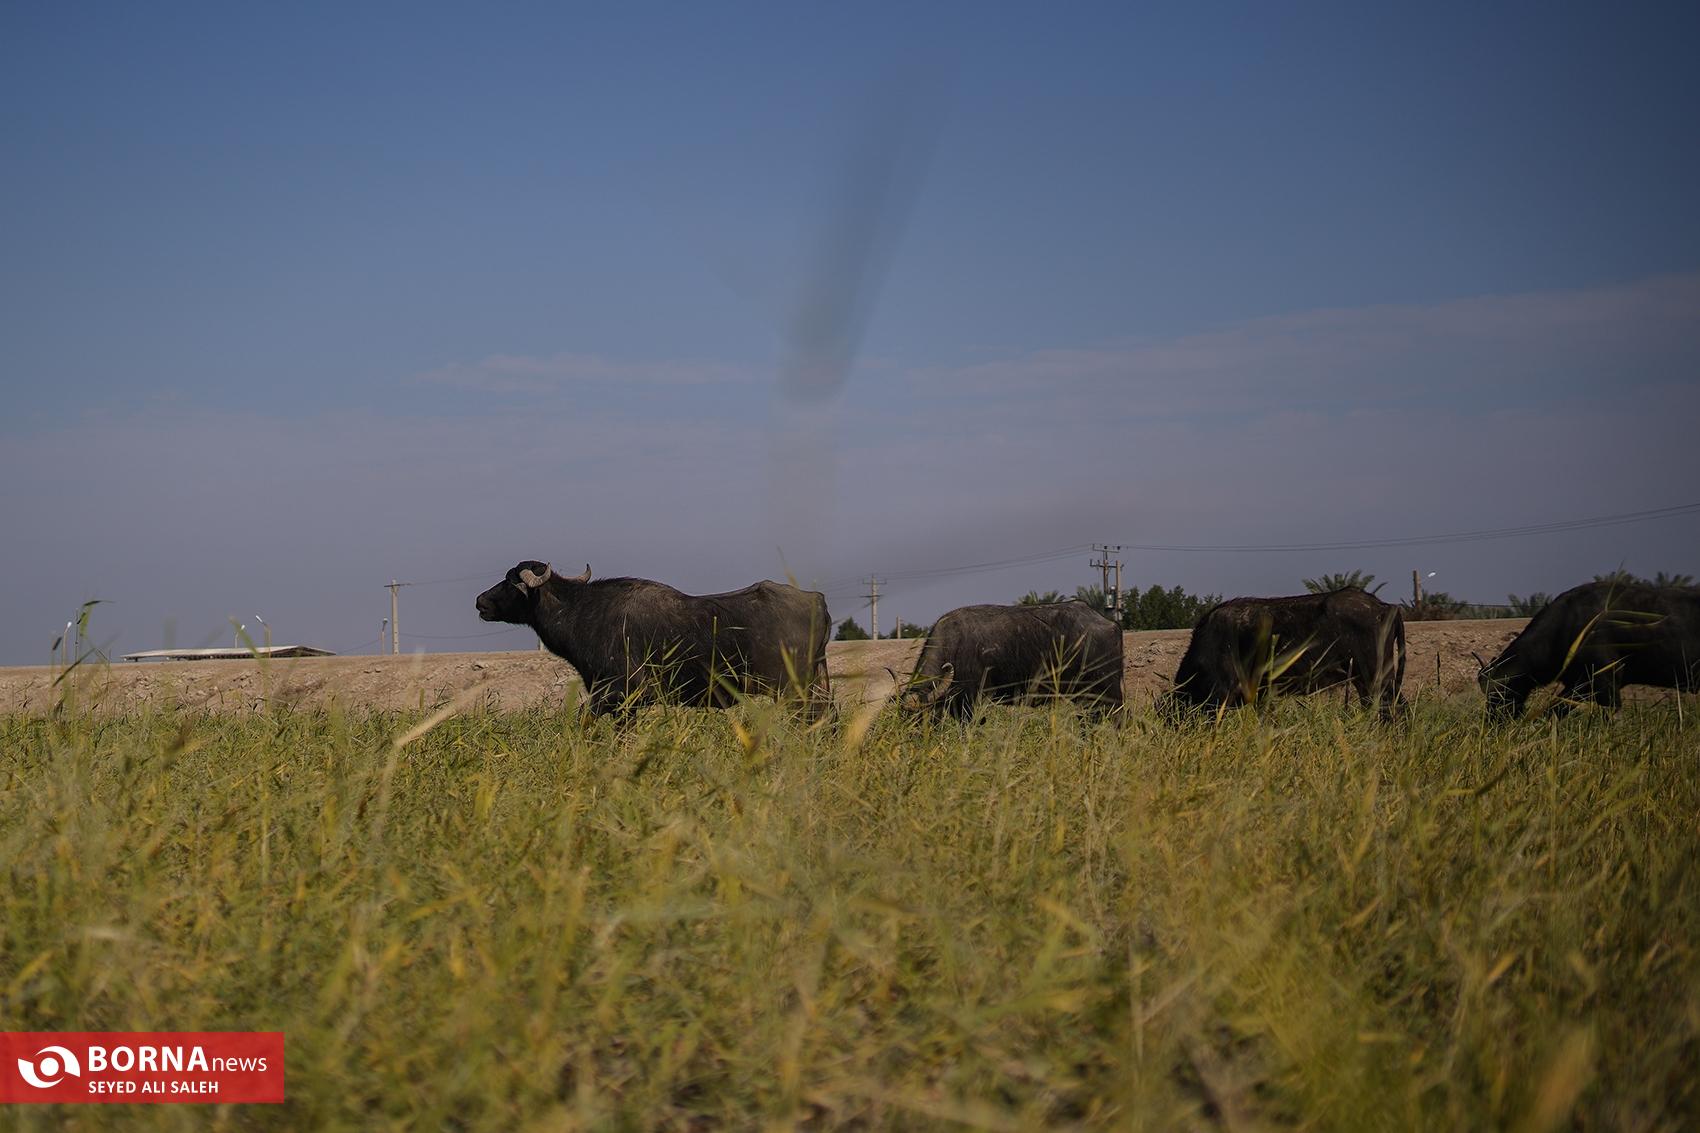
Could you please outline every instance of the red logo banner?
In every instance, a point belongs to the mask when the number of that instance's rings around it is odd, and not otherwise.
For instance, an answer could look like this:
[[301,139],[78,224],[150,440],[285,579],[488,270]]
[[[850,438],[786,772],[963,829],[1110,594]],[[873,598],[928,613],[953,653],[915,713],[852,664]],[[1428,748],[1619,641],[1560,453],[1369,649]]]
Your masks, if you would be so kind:
[[284,1036],[282,1032],[0,1032],[0,1103],[280,1103],[284,1101]]

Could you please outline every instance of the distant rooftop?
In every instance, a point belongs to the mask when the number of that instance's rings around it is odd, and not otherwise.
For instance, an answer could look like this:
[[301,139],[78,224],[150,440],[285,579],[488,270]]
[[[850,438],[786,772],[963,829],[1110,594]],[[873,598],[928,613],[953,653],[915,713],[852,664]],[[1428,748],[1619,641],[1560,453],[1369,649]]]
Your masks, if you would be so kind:
[[137,652],[123,655],[125,661],[211,660],[242,660],[256,657],[283,658],[334,656],[334,652],[313,647],[298,645],[279,645],[248,648],[225,647],[217,648],[166,649]]

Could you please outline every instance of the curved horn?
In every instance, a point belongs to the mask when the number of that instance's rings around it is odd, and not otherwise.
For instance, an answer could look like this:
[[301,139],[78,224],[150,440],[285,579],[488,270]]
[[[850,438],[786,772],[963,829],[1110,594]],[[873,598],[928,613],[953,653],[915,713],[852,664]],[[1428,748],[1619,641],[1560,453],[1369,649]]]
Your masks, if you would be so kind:
[[519,578],[528,590],[537,589],[549,581],[552,576],[552,568],[546,564],[540,575],[529,570],[523,569],[519,572]]
[[1478,662],[1478,672],[1488,669],[1488,663],[1477,653],[1472,650],[1470,655]]
[[932,687],[924,693],[926,705],[931,706],[943,698],[954,680],[954,663],[946,662],[941,668],[939,677],[932,683]]
[[913,673],[908,679],[901,677],[889,666],[883,666],[884,670],[892,680],[892,697],[903,710],[913,710],[922,707],[918,699],[918,694],[913,685]]
[[954,678],[954,664],[947,663],[942,666],[938,677],[925,676],[919,669],[910,672],[906,678],[897,681],[896,694],[902,707],[907,711],[925,711],[937,705],[947,692]]
[[590,565],[587,563],[584,571],[581,575],[572,577],[569,581],[580,583],[586,583],[591,580],[592,573]]

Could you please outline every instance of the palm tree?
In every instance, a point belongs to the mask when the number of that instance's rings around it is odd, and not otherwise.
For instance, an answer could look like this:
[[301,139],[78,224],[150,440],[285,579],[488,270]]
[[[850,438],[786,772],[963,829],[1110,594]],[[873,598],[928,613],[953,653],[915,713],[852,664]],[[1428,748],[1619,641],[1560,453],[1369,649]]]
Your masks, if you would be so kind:
[[1508,594],[1508,603],[1515,615],[1522,617],[1532,617],[1550,602],[1551,596],[1544,592],[1534,592],[1525,597],[1520,597],[1514,594]]
[[1444,591],[1433,591],[1424,594],[1420,603],[1405,608],[1405,617],[1409,620],[1445,620],[1458,617],[1466,612],[1468,604],[1460,599],[1456,599]]
[[1065,601],[1065,597],[1059,592],[1054,589],[1041,594],[1036,591],[1030,591],[1019,599],[1017,605],[1029,605],[1050,604]]
[[1640,583],[1657,587],[1690,587],[1695,585],[1694,575],[1684,574],[1672,574],[1661,570],[1650,578],[1641,578],[1620,567],[1618,570],[1604,574],[1596,574],[1593,579],[1597,582],[1612,582],[1621,584]]
[[1327,593],[1337,590],[1349,588],[1362,589],[1374,595],[1386,582],[1371,586],[1375,579],[1374,575],[1355,569],[1348,573],[1336,573],[1324,574],[1316,578],[1305,578],[1302,583],[1310,593]]

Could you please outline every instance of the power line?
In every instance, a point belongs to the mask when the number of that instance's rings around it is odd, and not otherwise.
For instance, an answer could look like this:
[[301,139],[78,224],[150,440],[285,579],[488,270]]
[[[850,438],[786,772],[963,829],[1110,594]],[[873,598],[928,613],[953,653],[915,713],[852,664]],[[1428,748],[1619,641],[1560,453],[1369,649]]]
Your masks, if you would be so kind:
[[1033,565],[1073,557],[1090,548],[1090,544],[1076,544],[1065,548],[1022,556],[954,567],[928,568],[902,572],[893,572],[883,577],[888,580],[910,581],[928,578],[996,570],[1025,565]]
[[433,635],[414,633],[410,634],[411,639],[424,640],[466,640],[496,636],[501,634],[524,631],[527,627],[521,626],[515,626],[509,629],[504,629],[472,634],[444,635]]
[[465,582],[486,580],[492,576],[487,572],[482,574],[439,579],[423,580],[410,583],[415,586],[429,586]]
[[[1417,536],[1286,544],[1167,544],[1127,542],[1113,549],[1157,553],[1247,554],[1361,550],[1487,541],[1612,527],[1699,514],[1700,501],[1649,509],[1532,524]],[[839,591],[833,599],[864,598],[868,601],[859,609],[871,609],[877,635],[877,586],[888,583],[920,581],[1042,564],[1071,558],[1087,550],[1104,553],[1106,562],[1092,564],[1109,570],[1108,556],[1113,545],[1075,544],[1047,551],[959,565],[901,571],[867,579],[870,591],[854,594],[844,592],[850,580],[837,580],[821,589]],[[392,613],[395,608],[398,587],[437,585],[479,580],[488,575],[475,575],[385,585],[391,591]],[[470,640],[513,631],[499,630],[478,634],[456,635],[414,635],[423,640]],[[399,632],[393,621],[389,629],[391,652],[399,652]],[[1486,609],[1497,604],[1469,603]]]
[[[1439,534],[1374,539],[1284,544],[1168,544],[1125,542],[1121,545],[1124,550],[1160,553],[1281,553],[1388,548],[1495,540],[1609,527],[1673,518],[1700,513],[1700,501],[1654,509],[1517,526]],[[1093,544],[1079,544],[1021,556],[963,565],[891,572],[882,577],[886,581],[916,581],[1038,564],[1070,558],[1086,550],[1098,550]]]

